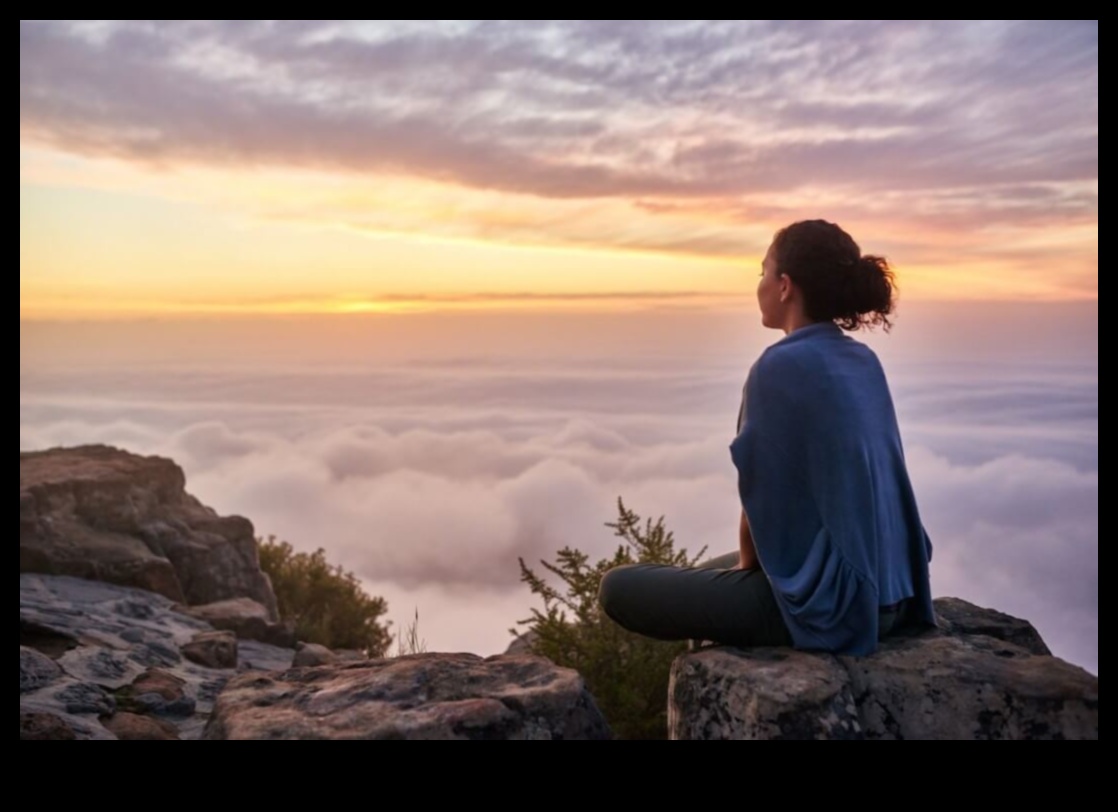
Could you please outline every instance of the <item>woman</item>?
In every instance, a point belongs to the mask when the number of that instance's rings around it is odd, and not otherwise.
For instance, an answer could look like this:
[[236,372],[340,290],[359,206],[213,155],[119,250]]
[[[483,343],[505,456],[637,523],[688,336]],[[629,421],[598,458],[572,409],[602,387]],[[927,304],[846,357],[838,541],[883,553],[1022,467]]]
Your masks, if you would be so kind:
[[885,259],[863,255],[854,240],[839,227],[822,221],[798,222],[778,233],[764,261],[758,299],[764,326],[783,331],[787,337],[764,352],[749,374],[731,455],[738,472],[742,508],[739,553],[695,571],[641,564],[612,571],[603,580],[600,599],[606,614],[635,633],[666,640],[697,639],[738,646],[785,646],[857,656],[872,655],[881,639],[903,626],[935,626],[928,569],[932,549],[920,519],[906,467],[893,404],[881,365],[871,350],[842,332],[891,325],[895,292],[893,275]]

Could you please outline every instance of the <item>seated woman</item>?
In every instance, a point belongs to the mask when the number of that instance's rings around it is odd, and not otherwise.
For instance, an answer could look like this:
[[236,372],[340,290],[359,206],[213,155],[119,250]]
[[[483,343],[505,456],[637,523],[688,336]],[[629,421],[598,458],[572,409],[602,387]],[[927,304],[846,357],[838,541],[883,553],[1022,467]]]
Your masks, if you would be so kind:
[[731,455],[738,472],[742,512],[739,552],[706,568],[689,570],[647,565],[626,566],[605,575],[599,599],[606,614],[632,632],[663,640],[702,640],[743,647],[780,646],[858,656],[873,654],[880,640],[902,626],[935,626],[929,577],[931,544],[921,522],[906,466],[891,395],[880,362],[871,350],[842,332],[891,325],[895,291],[893,274],[883,258],[862,255],[857,243],[838,226],[820,221],[797,223],[778,233],[764,261],[758,296],[764,326],[784,331],[786,337],[763,353],[749,373]]

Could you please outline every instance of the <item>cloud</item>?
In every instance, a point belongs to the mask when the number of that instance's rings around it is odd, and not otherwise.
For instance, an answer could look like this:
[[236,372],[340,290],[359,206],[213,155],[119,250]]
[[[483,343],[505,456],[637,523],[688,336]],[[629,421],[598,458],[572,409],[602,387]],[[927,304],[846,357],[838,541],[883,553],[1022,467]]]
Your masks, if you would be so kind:
[[[102,354],[102,368],[37,360],[35,372],[21,371],[21,449],[103,442],[172,457],[185,467],[191,491],[221,512],[248,515],[262,534],[275,534],[306,550],[319,548],[394,599],[393,611],[403,620],[418,605],[431,639],[453,649],[459,639],[492,653],[504,646],[506,630],[531,604],[519,581],[518,559],[549,560],[565,545],[605,557],[617,543],[604,524],[615,517],[618,496],[643,515],[664,517],[682,545],[714,554],[733,550],[738,507],[727,447],[745,368],[731,343],[718,352],[674,356],[652,346],[649,355],[621,354],[604,364],[495,355],[446,361],[442,350],[395,365],[379,361],[349,368],[302,360],[278,367],[244,358],[238,368],[140,364]],[[1022,354],[952,360],[946,343],[937,365],[889,362],[918,500],[936,547],[935,590],[1033,619],[1059,654],[1098,671],[1098,366],[1081,359],[1041,365],[1030,355],[1029,342],[1045,340],[1025,322],[1011,342]],[[468,627],[467,617],[490,622],[502,612],[509,614],[486,630]],[[148,350],[159,342],[151,338],[127,344]],[[571,331],[546,326],[560,343]],[[927,350],[918,333],[906,339]]]
[[1098,25],[1059,22],[996,24],[876,22],[674,21],[354,21],[189,22],[105,21],[99,27],[62,21],[20,21],[20,133],[82,154],[109,155],[152,164],[187,162],[316,166],[368,172],[402,172],[477,187],[548,197],[730,197],[816,185],[874,190],[1098,180]]

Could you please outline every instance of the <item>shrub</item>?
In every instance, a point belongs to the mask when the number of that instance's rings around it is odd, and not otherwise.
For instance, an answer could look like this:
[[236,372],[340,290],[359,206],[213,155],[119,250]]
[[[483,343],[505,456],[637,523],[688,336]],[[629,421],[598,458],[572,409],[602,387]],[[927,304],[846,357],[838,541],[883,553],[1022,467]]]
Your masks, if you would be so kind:
[[384,599],[369,596],[361,586],[355,575],[327,562],[323,549],[312,554],[296,553],[290,544],[277,541],[274,537],[258,543],[262,570],[271,578],[278,602],[281,619],[294,624],[297,637],[302,642],[319,644],[335,650],[359,650],[374,659],[383,657],[393,642],[388,623],[379,623],[388,610]]
[[531,618],[520,623],[533,651],[561,666],[578,670],[618,738],[630,740],[666,738],[668,685],[672,662],[686,650],[686,644],[657,642],[625,631],[602,613],[597,599],[603,575],[615,567],[638,563],[688,567],[695,566],[706,551],[691,559],[686,550],[676,550],[673,534],[665,529],[663,517],[655,522],[643,520],[618,500],[618,522],[606,524],[623,542],[613,557],[591,564],[587,554],[568,548],[559,551],[554,563],[541,562],[542,566],[562,584],[559,589],[520,560],[522,580],[543,603],[543,609],[533,609]]

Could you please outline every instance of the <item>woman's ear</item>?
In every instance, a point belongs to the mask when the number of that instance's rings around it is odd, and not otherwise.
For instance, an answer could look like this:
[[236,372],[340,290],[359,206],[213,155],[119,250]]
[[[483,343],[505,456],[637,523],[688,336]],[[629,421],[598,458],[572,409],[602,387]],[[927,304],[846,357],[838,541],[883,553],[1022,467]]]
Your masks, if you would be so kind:
[[783,273],[780,277],[780,300],[782,304],[787,303],[791,297],[793,287],[793,283],[790,277]]

